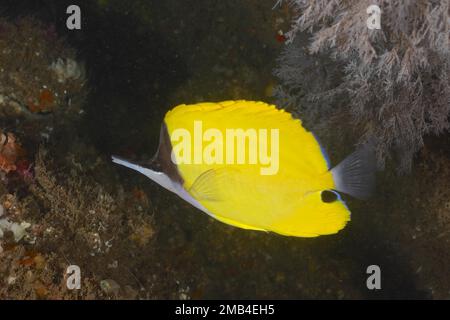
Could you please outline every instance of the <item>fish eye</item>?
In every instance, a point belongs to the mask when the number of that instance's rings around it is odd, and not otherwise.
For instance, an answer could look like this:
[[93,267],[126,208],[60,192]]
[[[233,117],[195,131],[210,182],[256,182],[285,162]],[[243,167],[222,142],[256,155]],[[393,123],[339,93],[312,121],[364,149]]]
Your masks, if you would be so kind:
[[334,192],[329,190],[325,190],[321,192],[321,198],[322,202],[327,203],[331,203],[335,202],[338,198],[338,195]]

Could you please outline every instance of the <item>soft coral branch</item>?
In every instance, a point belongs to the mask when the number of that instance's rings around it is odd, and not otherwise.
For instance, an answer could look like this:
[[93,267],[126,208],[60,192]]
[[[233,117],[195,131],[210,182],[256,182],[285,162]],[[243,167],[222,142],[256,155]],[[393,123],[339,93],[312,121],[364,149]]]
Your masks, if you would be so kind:
[[[413,156],[423,144],[423,136],[430,133],[437,134],[449,129],[450,99],[450,84],[449,80],[450,68],[450,2],[446,0],[377,0],[291,0],[290,3],[297,15],[287,36],[291,42],[281,57],[279,66],[275,73],[282,80],[284,101],[304,101],[304,99],[286,99],[287,95],[305,94],[305,90],[308,86],[302,73],[304,59],[295,58],[296,51],[302,50],[293,40],[305,31],[311,32],[312,36],[309,46],[309,54],[326,53],[344,65],[342,69],[345,73],[335,91],[341,94],[344,89],[350,103],[344,104],[335,103],[335,113],[345,113],[352,116],[355,124],[364,128],[359,143],[369,140],[377,142],[379,165],[383,166],[386,158],[395,150],[399,158],[399,169],[406,172],[410,169]],[[324,85],[322,92],[313,92],[314,98],[323,97],[329,102],[321,105],[312,103],[301,106],[302,116],[309,117],[313,114],[319,122],[327,122],[332,115],[329,98],[334,89]],[[367,15],[366,8],[375,3],[381,8],[381,30],[370,30],[366,25]],[[316,109],[321,107],[325,112]]]

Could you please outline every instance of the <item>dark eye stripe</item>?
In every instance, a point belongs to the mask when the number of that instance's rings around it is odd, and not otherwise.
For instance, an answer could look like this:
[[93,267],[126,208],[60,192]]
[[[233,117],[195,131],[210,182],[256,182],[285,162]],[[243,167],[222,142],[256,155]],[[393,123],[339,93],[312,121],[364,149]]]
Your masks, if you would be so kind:
[[160,133],[160,140],[158,149],[157,153],[154,158],[152,170],[159,172],[163,172],[168,175],[171,180],[177,182],[182,185],[184,182],[180,174],[179,174],[177,166],[172,162],[171,157],[172,147],[170,138],[168,130],[166,124],[163,122]]

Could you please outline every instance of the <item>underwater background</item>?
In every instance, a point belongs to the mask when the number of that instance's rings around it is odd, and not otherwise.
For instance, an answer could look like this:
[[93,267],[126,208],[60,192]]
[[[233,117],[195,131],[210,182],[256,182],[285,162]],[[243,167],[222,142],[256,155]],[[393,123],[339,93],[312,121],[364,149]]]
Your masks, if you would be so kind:
[[[133,159],[150,159],[157,147],[161,122],[165,113],[177,104],[235,99],[260,100],[280,105],[304,120],[306,126],[318,136],[335,165],[372,133],[387,140],[402,131],[376,129],[384,118],[373,124],[372,117],[358,117],[356,123],[350,114],[357,106],[347,107],[354,97],[338,94],[324,102],[306,95],[345,84],[353,87],[345,61],[331,59],[327,48],[315,54],[305,54],[301,49],[309,46],[311,35],[302,30],[290,41],[293,20],[301,8],[283,2],[250,0],[78,1],[82,15],[82,30],[68,30],[66,25],[68,1],[21,1],[3,0],[0,5],[0,126],[2,147],[0,151],[0,299],[372,299],[377,298],[450,299],[450,139],[447,127],[449,100],[437,101],[435,94],[423,98],[436,109],[440,130],[418,126],[423,143],[402,162],[404,150],[388,155],[390,146],[401,146],[401,138],[386,146],[382,143],[376,195],[367,201],[344,198],[352,212],[352,221],[338,234],[308,239],[237,229],[212,219],[144,177],[112,164],[110,154],[118,154]],[[441,64],[440,73],[432,68],[423,84],[423,92],[437,91],[445,100],[449,89],[436,90],[433,81],[449,75],[448,64]],[[81,291],[66,288],[66,267],[77,264],[83,273]],[[382,290],[367,290],[367,266],[379,265],[382,272]],[[394,110],[399,119],[410,112],[407,108]],[[434,50],[448,59],[448,47]],[[400,86],[393,91],[400,96],[409,93]],[[389,98],[387,94],[379,96],[381,103]]]

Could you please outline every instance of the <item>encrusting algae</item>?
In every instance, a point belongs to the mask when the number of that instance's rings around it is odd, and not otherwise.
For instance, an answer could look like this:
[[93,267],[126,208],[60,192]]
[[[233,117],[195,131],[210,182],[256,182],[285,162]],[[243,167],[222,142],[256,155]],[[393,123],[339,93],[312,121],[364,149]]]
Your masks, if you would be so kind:
[[52,25],[46,25],[39,21],[31,18],[22,18],[13,22],[0,18],[0,115],[17,117],[22,116],[33,118],[35,114],[43,114],[53,112],[60,109],[65,112],[73,110],[73,105],[77,105],[77,101],[83,101],[86,94],[85,81],[86,83],[84,68],[82,64],[76,61],[75,51],[68,47],[64,40],[58,37]]
[[15,171],[17,167],[17,163],[18,159],[24,155],[24,150],[17,141],[15,137],[12,133],[6,133],[0,132],[0,168],[3,172],[8,173],[11,171]]

